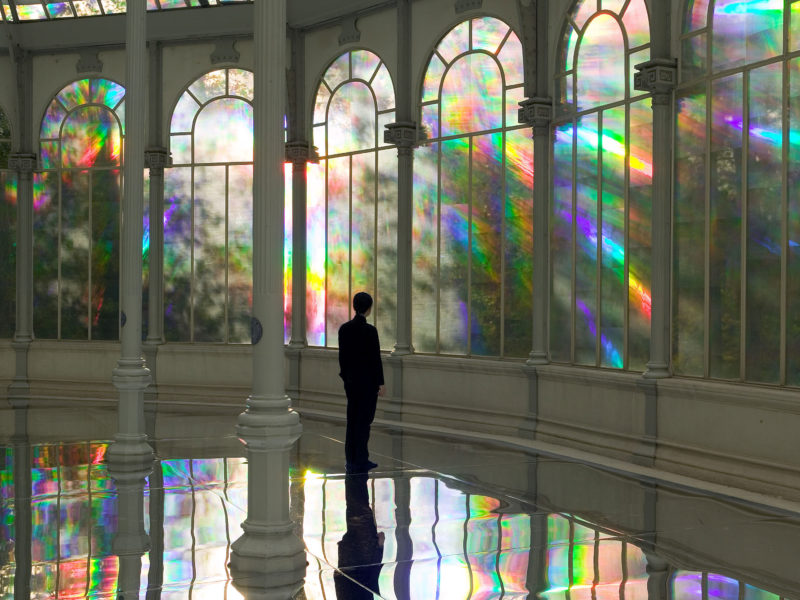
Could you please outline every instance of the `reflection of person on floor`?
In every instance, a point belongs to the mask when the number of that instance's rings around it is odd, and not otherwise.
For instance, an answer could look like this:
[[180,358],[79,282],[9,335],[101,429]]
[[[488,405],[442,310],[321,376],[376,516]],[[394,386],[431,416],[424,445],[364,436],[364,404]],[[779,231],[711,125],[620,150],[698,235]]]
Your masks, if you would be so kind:
[[369,460],[368,445],[371,424],[375,415],[378,396],[383,396],[385,392],[378,334],[377,329],[365,320],[372,310],[373,299],[367,292],[359,292],[353,297],[354,318],[341,326],[338,333],[340,376],[343,380],[347,399],[347,421],[345,447],[346,468],[348,473],[356,473],[365,472],[378,465]]
[[346,476],[345,482],[347,531],[338,545],[338,569],[334,576],[337,600],[373,600],[373,593],[379,594],[379,576],[382,566],[384,539],[384,532],[378,533],[373,512],[370,506],[367,485],[368,478],[366,474],[354,474]]

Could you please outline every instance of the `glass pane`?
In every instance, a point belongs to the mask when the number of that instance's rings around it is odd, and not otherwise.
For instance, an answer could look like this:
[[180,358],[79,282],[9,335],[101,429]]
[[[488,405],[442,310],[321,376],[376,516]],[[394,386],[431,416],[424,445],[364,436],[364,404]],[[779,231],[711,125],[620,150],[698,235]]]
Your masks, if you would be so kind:
[[191,191],[192,171],[189,167],[165,169],[164,231],[164,321],[165,337],[167,341],[189,341],[191,337],[190,312],[191,300],[192,256],[192,199]]
[[220,69],[209,73],[199,78],[189,87],[189,91],[203,104],[219,96],[224,96],[226,93],[226,69]]
[[307,337],[308,344],[314,346],[325,346],[326,275],[325,271],[326,249],[326,202],[325,185],[326,161],[322,160],[317,164],[307,163],[307,206],[306,210],[307,236],[307,282],[306,305]]
[[450,63],[460,54],[468,51],[470,43],[469,32],[469,21],[465,21],[454,28],[446,35],[437,47],[437,50],[446,63]]
[[97,170],[92,172],[92,254],[91,269],[92,285],[91,294],[92,310],[91,317],[92,339],[116,340],[119,336],[120,217],[121,183],[119,170]]
[[252,71],[240,69],[228,69],[228,91],[229,95],[238,96],[252,102],[253,98],[254,78]]
[[199,109],[199,105],[195,99],[188,93],[184,93],[177,104],[172,116],[170,131],[173,133],[182,132],[191,132],[193,127],[194,119]]
[[628,366],[630,370],[644,371],[650,354],[651,282],[651,231],[652,167],[652,112],[650,100],[644,100],[630,105],[629,210],[628,237]]
[[193,306],[194,341],[219,342],[225,341],[226,309],[226,210],[226,169],[223,165],[212,167],[197,167],[194,171],[194,223],[193,284],[192,288]]
[[377,108],[380,112],[394,108],[394,89],[391,78],[385,64],[380,67],[371,84],[374,92],[377,104]]
[[689,81],[696,78],[701,77],[705,74],[707,66],[707,39],[705,34],[700,34],[682,41],[682,50],[681,73],[682,81]]
[[432,353],[437,352],[437,338],[436,327],[438,307],[437,303],[438,283],[437,254],[438,238],[437,234],[438,212],[438,144],[423,145],[414,151],[414,180],[412,258],[413,262],[412,279],[412,320],[413,345],[416,351]]
[[376,250],[377,269],[376,292],[376,322],[382,347],[391,348],[396,338],[397,300],[397,151],[393,148],[378,152],[378,172]]
[[684,14],[683,32],[686,33],[704,28],[707,20],[709,0],[687,0],[686,12]]
[[503,225],[505,208],[503,160],[503,134],[498,133],[472,138],[472,174],[471,233],[471,310],[470,314],[471,354],[478,355],[499,356],[501,352],[503,243]]
[[422,106],[422,132],[425,139],[434,139],[438,138],[440,134],[439,127],[439,109],[440,105],[437,103]]
[[62,167],[89,167],[116,166],[120,164],[122,145],[122,138],[119,125],[113,113],[109,109],[93,106],[87,106],[79,109],[68,116],[63,127],[61,145],[61,161]]
[[572,267],[573,245],[573,147],[574,129],[572,123],[557,126],[555,130],[553,175],[554,182],[551,219],[550,257],[552,265],[550,313],[550,349],[552,361],[571,362],[572,328]]
[[498,57],[504,73],[506,86],[520,84],[524,82],[523,59],[522,45],[517,36],[512,32],[509,36],[499,52]]
[[440,235],[440,344],[439,351],[448,354],[466,354],[468,345],[468,289],[469,267],[469,217],[470,211],[469,164],[470,150],[468,137],[442,142],[441,162]]
[[572,17],[579,30],[581,29],[589,18],[598,10],[598,0],[578,0],[572,12]]
[[737,67],[778,55],[783,51],[783,2],[761,3],[744,3],[739,0],[716,0],[713,15],[713,66],[716,71]]
[[520,108],[520,104],[525,98],[524,88],[518,87],[506,91],[506,99],[505,122],[505,127],[513,127],[519,125],[518,118],[518,112]]
[[380,59],[373,53],[365,50],[358,50],[351,53],[352,69],[352,77],[356,79],[361,79],[369,83],[377,68],[380,63]]
[[349,59],[349,53],[345,53],[333,62],[326,72],[324,78],[325,82],[331,90],[335,90],[337,86],[350,78]]
[[575,220],[576,240],[575,291],[576,314],[575,331],[575,361],[579,364],[594,365],[596,361],[598,326],[597,285],[597,262],[599,250],[597,217],[598,191],[598,156],[599,136],[597,115],[590,115],[578,120],[578,142],[576,160],[576,207]]
[[781,265],[783,252],[782,225],[783,218],[781,177],[775,175],[782,171],[783,140],[781,91],[783,79],[781,63],[775,63],[752,71],[749,78],[749,139],[747,173],[747,215],[746,316],[746,368],[745,375],[748,380],[778,383],[780,375],[780,346],[781,308],[780,295],[776,292],[781,289]]
[[609,15],[601,14],[591,22],[581,43],[577,61],[577,101],[579,111],[624,99],[625,95],[625,49],[623,37],[617,21]]
[[90,86],[90,79],[85,79],[76,81],[63,88],[56,98],[69,110],[88,103],[91,101]]
[[252,311],[252,249],[253,245],[252,226],[252,213],[253,165],[233,165],[228,169],[228,251],[227,255],[228,277],[228,341],[234,343],[246,343],[250,341],[250,326]]
[[360,82],[350,82],[337,91],[333,98],[329,108],[328,143],[328,154],[335,154],[372,148],[376,145],[376,113],[375,102],[369,87]]
[[327,277],[326,296],[327,300],[326,313],[327,346],[338,347],[338,328],[351,317],[350,302],[352,294],[350,288],[350,262],[349,258],[350,238],[350,156],[328,160],[327,205]]
[[291,340],[292,316],[293,308],[292,304],[293,254],[293,181],[294,171],[302,167],[296,167],[291,163],[284,163],[284,249],[283,253],[284,269],[284,343],[288,344]]
[[676,374],[704,376],[704,311],[705,269],[706,127],[706,95],[703,88],[699,90],[691,90],[677,101],[675,180],[673,291],[673,369]]
[[739,581],[717,574],[708,573],[708,595],[712,598],[719,598],[722,600],[739,600]]
[[330,90],[326,87],[324,83],[321,83],[318,90],[315,102],[314,114],[313,119],[314,124],[325,122],[327,115],[328,104],[331,96]]
[[504,356],[523,357],[528,355],[532,347],[533,247],[533,145],[529,130],[520,129],[506,132],[505,169],[506,190],[504,215],[505,223],[504,244],[505,266],[503,282],[504,312],[504,345],[503,352]]
[[448,72],[443,83],[441,103],[442,109],[442,136],[474,132],[502,127],[503,111],[503,91],[502,78],[496,62],[486,54],[469,54],[456,62]]
[[711,376],[721,378],[738,378],[740,374],[740,340],[741,264],[742,242],[741,236],[742,145],[742,76],[739,74],[714,82],[712,86],[712,110],[710,226],[710,264],[709,283],[710,304],[709,311]]
[[36,258],[33,265],[33,309],[34,331],[36,338],[53,339],[58,337],[58,295],[59,291],[58,272],[58,251],[59,219],[58,192],[59,180],[57,174],[52,172],[34,173],[34,211],[33,234],[33,254]]
[[125,94],[125,90],[120,84],[105,79],[92,80],[91,86],[92,94],[92,102],[105,104],[108,108],[113,109],[121,102]]
[[0,290],[0,338],[13,338],[16,320],[15,313],[16,269],[16,250],[17,234],[16,230],[17,212],[17,189],[16,174],[8,171],[0,171],[0,281],[4,282]]
[[623,22],[628,38],[628,48],[632,49],[649,43],[650,39],[650,24],[647,9],[644,0],[630,0],[627,8],[623,16]]
[[800,2],[797,0],[792,0],[790,11],[789,40],[789,46],[787,49],[788,52],[792,52],[800,49]]
[[[375,204],[376,182],[376,154],[371,152],[353,156],[351,177],[352,193],[350,244],[350,258],[351,262],[350,287],[353,295],[360,291],[366,291],[375,297],[375,268],[376,264],[375,245],[376,208]],[[371,321],[375,316],[371,315]]]
[[191,164],[192,160],[192,138],[191,134],[186,134],[182,135],[174,135],[170,136],[170,150],[174,165],[178,165]]
[[55,98],[50,104],[43,118],[40,133],[41,139],[58,139],[60,136],[61,124],[66,117],[67,113],[62,104]]
[[90,184],[89,171],[71,171],[62,173],[61,190],[61,268],[60,277],[61,291],[60,298],[61,314],[60,339],[88,339],[89,262],[90,246],[89,216]]
[[787,292],[786,371],[787,384],[800,386],[800,59],[789,60],[789,124],[788,173],[787,181],[788,189],[788,220]]
[[431,58],[427,68],[423,85],[422,101],[424,102],[437,99],[439,95],[439,88],[442,77],[444,73],[445,65],[435,53]]
[[485,50],[491,53],[495,53],[508,32],[509,28],[506,24],[499,20],[491,17],[476,18],[472,20],[472,50]]
[[236,98],[221,98],[204,107],[197,118],[194,134],[194,163],[253,162],[253,109],[249,103]]

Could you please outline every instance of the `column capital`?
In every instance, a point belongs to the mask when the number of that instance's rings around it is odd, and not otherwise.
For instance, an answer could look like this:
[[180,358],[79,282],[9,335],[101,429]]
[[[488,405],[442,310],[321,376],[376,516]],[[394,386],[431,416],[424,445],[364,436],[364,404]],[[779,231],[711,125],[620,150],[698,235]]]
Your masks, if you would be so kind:
[[519,103],[521,108],[518,111],[518,122],[530,125],[533,128],[534,136],[549,134],[550,127],[553,117],[552,99],[545,97],[533,97],[525,100]]
[[409,121],[402,121],[385,125],[384,138],[384,142],[396,146],[399,150],[406,149],[410,150],[417,145],[420,131],[416,123]]
[[286,161],[290,162],[294,165],[298,165],[302,166],[309,162],[316,163],[319,159],[317,148],[306,141],[291,141],[285,143],[285,153]]
[[634,86],[636,90],[653,93],[653,105],[663,105],[669,103],[672,92],[677,84],[677,60],[669,58],[659,58],[635,65]]
[[14,153],[9,156],[9,169],[24,173],[31,173],[36,169],[37,155],[34,153]]
[[145,153],[145,166],[149,168],[152,174],[162,175],[165,168],[172,166],[172,158],[168,149],[154,146],[146,148]]

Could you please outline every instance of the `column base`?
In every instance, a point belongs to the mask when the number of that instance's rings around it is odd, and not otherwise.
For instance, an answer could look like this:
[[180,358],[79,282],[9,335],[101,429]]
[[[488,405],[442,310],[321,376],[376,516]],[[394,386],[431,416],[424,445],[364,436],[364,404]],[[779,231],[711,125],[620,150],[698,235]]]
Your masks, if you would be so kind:
[[388,392],[387,397],[379,398],[379,404],[383,404],[383,417],[388,420],[397,421],[402,421],[403,405],[403,355],[393,353],[385,358],[385,362],[391,374],[391,386]]
[[672,376],[669,367],[666,363],[654,362],[649,362],[643,377],[649,379],[655,379],[668,378]]
[[[288,396],[284,396],[277,398],[256,397],[251,395],[247,400],[247,409],[240,414],[237,420],[237,430],[257,432],[259,430],[275,430],[291,428],[295,426],[299,427],[299,414],[291,409],[291,402]],[[254,433],[259,436],[265,434]]]
[[290,342],[285,349],[285,353],[288,363],[289,370],[286,385],[286,392],[290,399],[295,399],[299,398],[300,388],[301,366],[302,352],[305,347],[304,342]]
[[529,361],[523,368],[524,373],[528,376],[528,409],[525,417],[519,428],[518,435],[524,439],[535,439],[538,419],[538,370],[536,365],[532,365]]
[[16,364],[15,373],[11,383],[7,389],[9,401],[12,407],[17,408],[25,408],[29,406],[30,400],[30,385],[28,375],[28,353],[32,339],[28,338],[15,338],[11,345],[15,352],[15,360]]
[[293,597],[303,587],[307,564],[304,544],[292,531],[293,527],[291,523],[273,526],[254,525],[247,520],[241,525],[245,533],[232,544],[230,567],[234,586],[247,599],[266,599],[285,600]]
[[550,364],[548,356],[546,352],[532,351],[529,355],[529,357],[526,362],[527,365],[532,366],[538,366]]

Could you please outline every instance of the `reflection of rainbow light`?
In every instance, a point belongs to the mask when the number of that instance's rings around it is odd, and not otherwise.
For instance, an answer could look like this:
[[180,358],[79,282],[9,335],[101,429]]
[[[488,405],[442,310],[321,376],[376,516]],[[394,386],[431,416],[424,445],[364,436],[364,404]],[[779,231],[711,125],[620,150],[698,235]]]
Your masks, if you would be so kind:
[[[599,148],[599,144],[602,143],[602,149],[622,158],[625,157],[626,151],[624,142],[619,141],[608,135],[603,134],[598,136],[598,132],[594,129],[579,127],[577,131],[577,136],[579,140],[583,142],[590,148],[595,150]],[[652,163],[646,161],[635,156],[631,153],[629,160],[630,168],[640,172],[648,177],[652,177]],[[563,137],[561,133],[559,130],[559,137]],[[620,138],[624,140],[624,138],[621,134]]]
[[[746,1],[735,2],[719,7],[715,7],[714,14],[750,14],[762,11],[783,11],[784,7],[784,0],[744,0]],[[797,5],[793,5],[793,10]]]
[[284,216],[284,332],[284,341],[288,342],[291,336],[292,312],[292,267],[293,247],[292,224],[293,207],[292,204],[292,179],[293,167],[292,163],[284,163],[284,203],[285,207]]
[[[618,350],[614,346],[612,342],[603,334],[601,334],[601,346],[605,354],[612,366],[619,368],[623,368],[623,362]],[[597,330],[595,318],[591,311],[582,300],[576,297],[576,305],[583,315],[593,337],[597,337]]]

